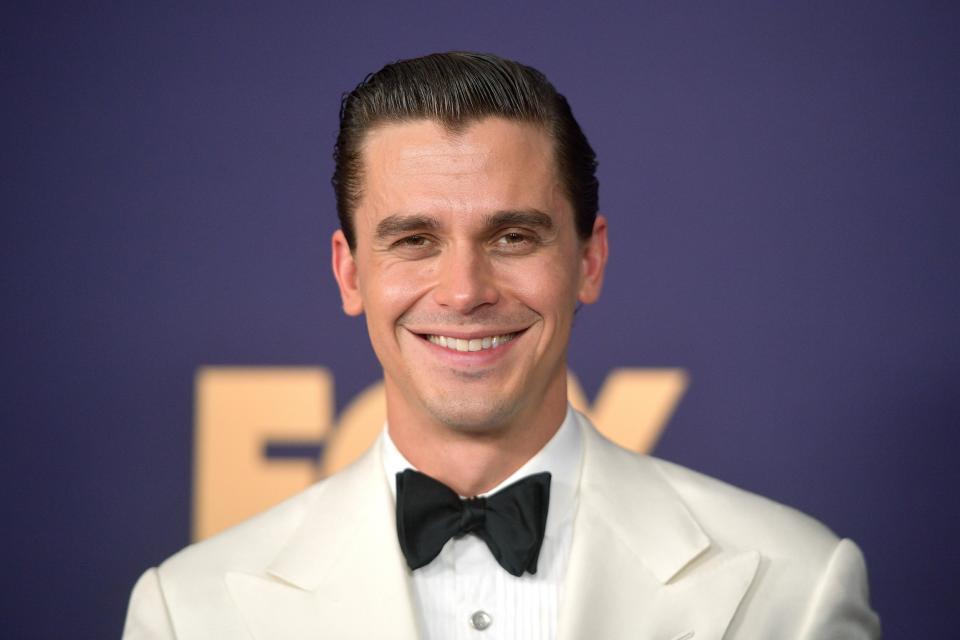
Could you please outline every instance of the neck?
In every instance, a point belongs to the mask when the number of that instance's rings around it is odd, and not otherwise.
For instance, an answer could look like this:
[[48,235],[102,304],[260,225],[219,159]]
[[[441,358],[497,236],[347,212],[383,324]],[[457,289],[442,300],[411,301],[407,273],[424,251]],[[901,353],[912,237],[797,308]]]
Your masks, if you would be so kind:
[[414,466],[422,472],[444,483],[461,496],[473,496],[488,492],[506,479],[541,450],[556,433],[561,425],[567,410],[566,387],[565,383],[559,390],[550,390],[542,402],[520,411],[506,424],[492,425],[485,429],[463,430],[407,413],[388,400],[388,427],[391,438],[399,451]]

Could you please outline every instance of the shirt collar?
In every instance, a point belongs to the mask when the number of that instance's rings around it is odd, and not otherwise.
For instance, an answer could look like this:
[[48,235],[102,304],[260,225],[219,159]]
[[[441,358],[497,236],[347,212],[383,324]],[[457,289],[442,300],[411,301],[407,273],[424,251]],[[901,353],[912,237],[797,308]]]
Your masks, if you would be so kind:
[[[542,449],[510,476],[484,495],[488,495],[528,475],[543,472],[551,472],[550,503],[546,527],[546,535],[551,535],[572,517],[578,493],[583,444],[581,433],[574,415],[574,409],[568,404],[566,415],[558,430]],[[392,495],[396,498],[396,474],[408,468],[415,469],[397,448],[385,426],[381,434],[378,445],[381,449],[384,469]]]

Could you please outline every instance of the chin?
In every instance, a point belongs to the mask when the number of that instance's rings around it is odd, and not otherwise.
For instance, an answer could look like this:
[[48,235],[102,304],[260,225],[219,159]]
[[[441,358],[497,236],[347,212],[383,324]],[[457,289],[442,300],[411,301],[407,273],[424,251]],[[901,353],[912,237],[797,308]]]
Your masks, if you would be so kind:
[[480,433],[497,431],[504,427],[518,412],[519,406],[515,403],[485,399],[463,399],[453,400],[436,398],[426,401],[427,410],[437,421],[456,431]]

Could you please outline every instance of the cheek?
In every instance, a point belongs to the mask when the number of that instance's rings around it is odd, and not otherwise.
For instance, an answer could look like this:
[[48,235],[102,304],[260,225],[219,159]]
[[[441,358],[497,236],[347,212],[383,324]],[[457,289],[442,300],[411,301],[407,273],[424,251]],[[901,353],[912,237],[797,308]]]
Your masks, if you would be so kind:
[[368,278],[361,278],[361,286],[368,316],[376,315],[376,322],[382,323],[384,321],[393,322],[408,309],[422,295],[431,276],[429,267],[412,263],[400,262],[388,265],[379,265],[374,269],[368,270]]
[[576,303],[576,291],[577,277],[576,270],[568,267],[567,261],[561,261],[554,258],[546,258],[511,265],[501,271],[502,282],[510,282],[510,287],[518,300],[545,318],[554,317],[567,318],[571,316]]

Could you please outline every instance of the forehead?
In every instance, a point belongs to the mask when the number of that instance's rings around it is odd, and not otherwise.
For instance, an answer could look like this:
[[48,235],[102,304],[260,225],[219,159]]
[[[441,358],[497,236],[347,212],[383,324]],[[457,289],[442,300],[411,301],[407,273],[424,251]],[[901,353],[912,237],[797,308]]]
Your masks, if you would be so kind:
[[497,118],[488,118],[473,123],[458,131],[452,132],[435,121],[427,120],[381,125],[368,133],[362,147],[363,177],[362,195],[356,211],[358,226],[398,213],[468,216],[509,209],[539,209],[558,216],[565,205],[557,176],[553,141],[542,128],[532,124]]

